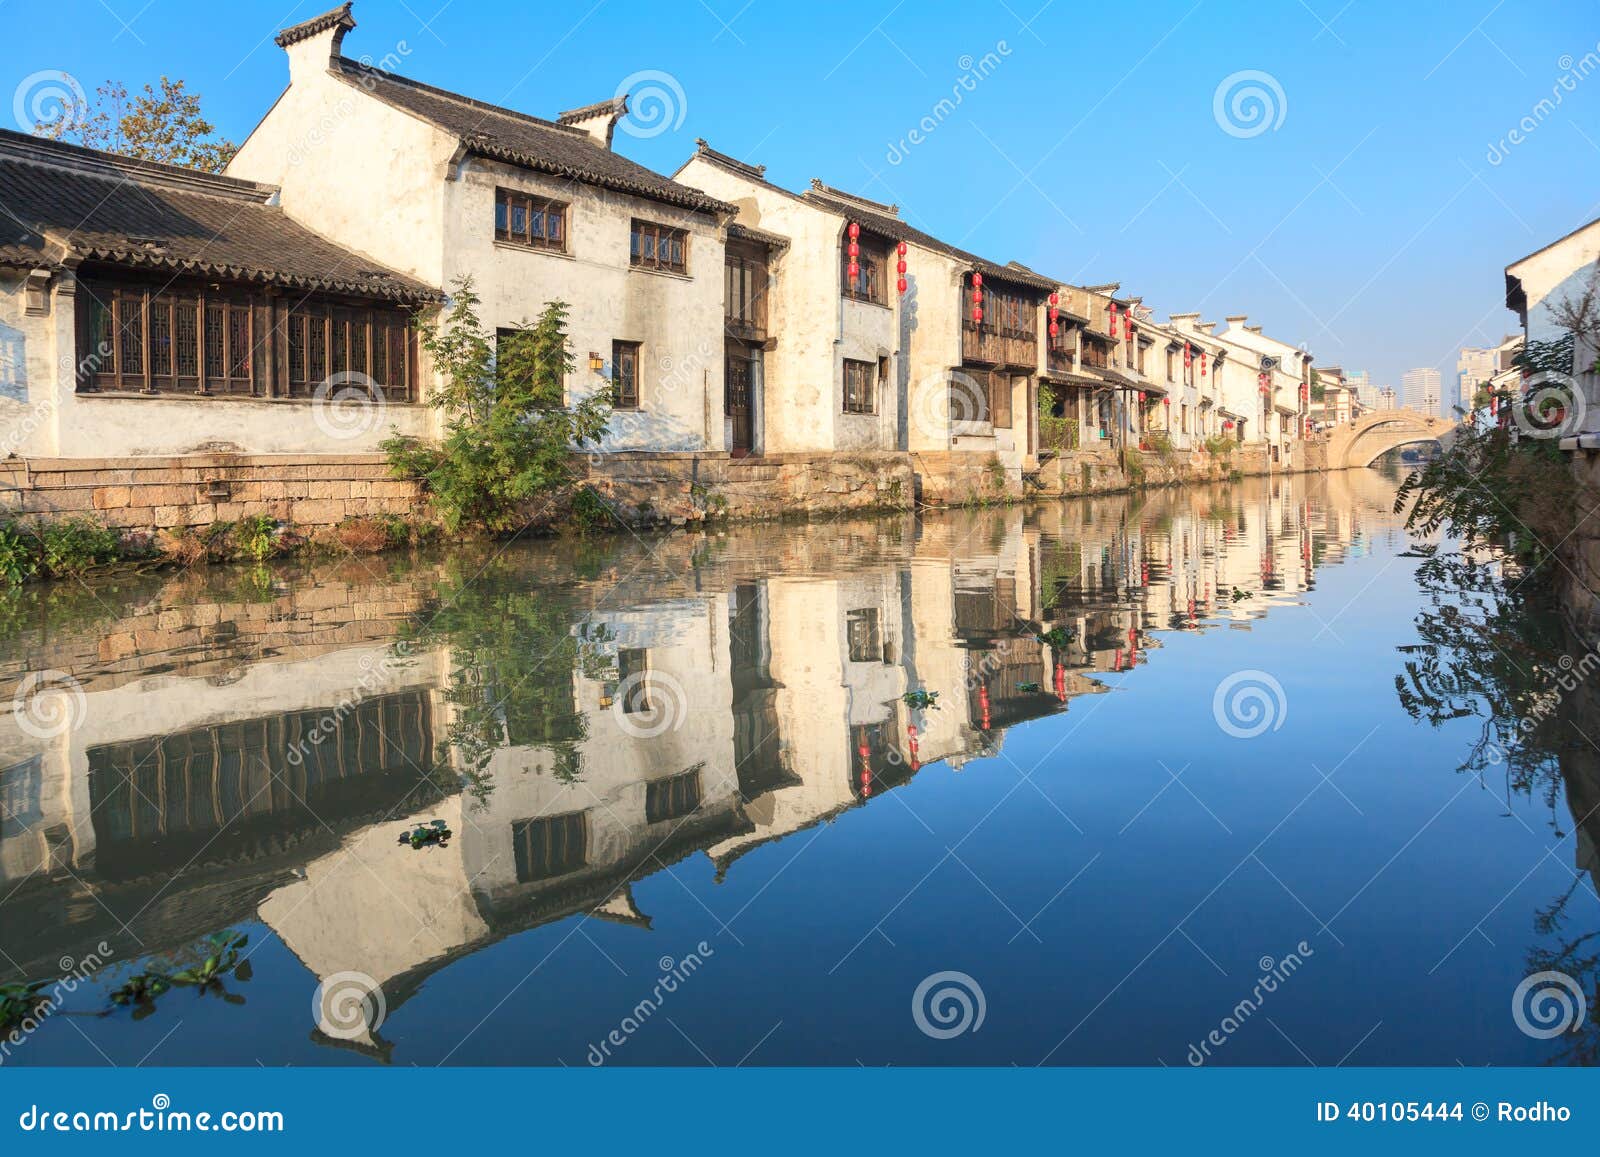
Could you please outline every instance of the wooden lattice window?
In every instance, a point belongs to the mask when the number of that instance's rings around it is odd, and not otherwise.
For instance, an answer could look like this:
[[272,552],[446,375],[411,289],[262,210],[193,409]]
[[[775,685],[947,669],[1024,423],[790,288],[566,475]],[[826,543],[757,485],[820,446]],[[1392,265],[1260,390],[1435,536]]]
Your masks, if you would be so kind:
[[511,828],[516,876],[519,883],[529,883],[564,876],[587,865],[587,844],[588,826],[585,812],[561,814],[512,822]]
[[613,341],[613,407],[617,409],[638,409],[640,404],[639,375],[641,344],[637,342]]
[[414,401],[415,357],[410,315],[398,307],[336,302],[318,298],[296,300],[206,286],[122,283],[85,279],[81,298],[77,383],[80,390],[188,394],[200,397],[309,397],[332,375],[344,373],[351,384],[365,385],[391,401]]
[[498,241],[535,248],[562,252],[566,251],[568,204],[556,200],[518,191],[500,188],[496,190],[495,235]]
[[857,414],[873,414],[876,410],[876,398],[875,381],[877,370],[877,363],[850,359],[845,359],[843,363],[843,412]]
[[686,230],[674,228],[654,222],[634,219],[631,227],[630,250],[630,264],[636,267],[686,274],[687,268],[688,234]]
[[702,792],[700,768],[696,767],[677,775],[648,782],[646,792],[646,822],[652,824],[680,818],[694,812],[700,804]]

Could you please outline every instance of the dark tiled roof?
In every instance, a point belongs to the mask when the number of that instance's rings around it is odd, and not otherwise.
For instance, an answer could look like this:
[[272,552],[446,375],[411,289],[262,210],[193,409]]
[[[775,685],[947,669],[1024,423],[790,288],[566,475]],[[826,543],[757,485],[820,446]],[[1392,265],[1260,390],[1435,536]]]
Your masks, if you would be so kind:
[[245,281],[414,301],[436,299],[437,291],[339,246],[294,221],[269,202],[276,191],[272,186],[131,159],[0,129],[0,265],[53,266],[76,259]]
[[338,57],[332,62],[337,76],[379,99],[460,138],[462,146],[472,154],[691,209],[712,213],[733,212],[734,207],[646,168],[604,147],[582,130],[491,105]]
[[283,30],[275,38],[275,43],[280,47],[286,47],[332,28],[341,27],[347,32],[355,27],[355,22],[351,14],[351,3],[347,2],[338,7],[306,21]]
[[874,202],[834,189],[814,178],[808,191],[797,195],[765,179],[765,166],[752,165],[714,150],[703,140],[697,140],[697,156],[730,171],[855,222],[864,230],[886,240],[907,242],[952,257],[991,277],[1045,291],[1056,288],[1056,283],[1025,269],[1018,269],[992,262],[947,243],[909,225],[898,216],[898,207]]
[[778,234],[734,222],[729,224],[728,229],[729,238],[740,238],[759,242],[775,248],[787,248],[790,244],[790,240]]
[[815,186],[801,196],[802,200],[839,214],[859,224],[864,230],[889,240],[902,240],[953,258],[992,278],[1047,292],[1057,287],[1055,283],[1032,272],[1016,269],[990,261],[945,242],[907,224],[897,216],[867,208],[866,203],[854,198],[842,198],[831,191],[825,192]]

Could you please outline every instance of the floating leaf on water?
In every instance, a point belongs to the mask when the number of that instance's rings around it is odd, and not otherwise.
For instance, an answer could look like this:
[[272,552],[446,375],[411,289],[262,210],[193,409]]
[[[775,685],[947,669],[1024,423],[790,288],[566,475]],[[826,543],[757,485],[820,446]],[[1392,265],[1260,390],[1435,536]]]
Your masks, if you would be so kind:
[[902,697],[903,702],[912,707],[925,709],[937,707],[939,692],[918,689],[904,693]]

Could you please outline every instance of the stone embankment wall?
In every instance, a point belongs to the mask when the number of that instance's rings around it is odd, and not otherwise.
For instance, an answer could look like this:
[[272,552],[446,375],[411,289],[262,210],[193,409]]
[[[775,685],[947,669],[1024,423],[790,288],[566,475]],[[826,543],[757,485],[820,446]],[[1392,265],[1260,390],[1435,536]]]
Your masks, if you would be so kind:
[[[1196,452],[1140,453],[1131,472],[1113,450],[1093,449],[1066,453],[1025,474],[994,459],[963,452],[780,454],[734,460],[720,453],[609,453],[576,460],[574,474],[627,517],[642,523],[689,523],[713,519],[771,518],[797,514],[906,509],[915,505],[962,505],[1121,492],[1141,486],[1205,484],[1230,477],[1325,469],[1322,444],[1297,444],[1290,464],[1268,463],[1264,448],[1241,448],[1225,458]],[[115,528],[136,531],[194,528],[262,515],[310,532],[352,519],[391,516],[425,519],[427,510],[418,484],[393,479],[382,455],[314,456],[215,454],[140,458],[13,459],[0,464],[0,513],[25,519],[76,515],[94,517]]]
[[910,456],[900,453],[772,454],[757,458],[733,459],[718,453],[623,453],[590,456],[586,461],[586,482],[625,516],[678,523],[715,518],[762,518],[804,513],[909,508],[915,483]]
[[259,455],[215,454],[174,457],[33,459],[13,459],[0,464],[0,508],[12,516],[90,515],[113,527],[137,531],[202,526],[263,514],[307,529],[334,525],[351,518],[413,513],[421,496],[417,484],[392,479],[382,455]]

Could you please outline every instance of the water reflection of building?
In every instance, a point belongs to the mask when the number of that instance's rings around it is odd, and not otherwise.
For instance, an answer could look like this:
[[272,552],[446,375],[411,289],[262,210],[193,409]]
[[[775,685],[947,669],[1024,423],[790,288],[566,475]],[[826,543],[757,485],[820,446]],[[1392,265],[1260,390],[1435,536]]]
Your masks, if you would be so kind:
[[[466,628],[443,627],[426,569],[399,591],[375,584],[372,605],[323,608],[277,606],[279,639],[221,667],[200,662],[207,648],[183,634],[119,649],[115,672],[87,673],[82,726],[54,740],[33,740],[10,719],[0,723],[0,885],[11,897],[0,945],[30,975],[89,941],[113,940],[121,957],[171,950],[232,921],[262,919],[317,977],[358,970],[382,981],[391,1012],[431,972],[493,940],[578,913],[648,927],[629,885],[702,850],[723,874],[748,852],[876,800],[936,762],[955,767],[1004,749],[1004,733],[1104,689],[1103,676],[1157,661],[1164,632],[1247,622],[1310,588],[1319,561],[1347,550],[1349,536],[1393,524],[1382,503],[1338,490],[1345,481],[1300,476],[1224,489],[857,524],[785,538],[760,529],[736,530],[709,556],[688,536],[616,546],[618,583],[561,574],[571,605],[526,582],[533,561],[550,576],[548,556],[504,563],[511,579],[481,617],[493,628],[534,601],[554,627],[549,638],[493,652]],[[245,622],[250,605],[212,595],[185,601],[182,614],[201,622]],[[455,833],[447,847],[417,851],[397,841],[402,829],[438,818]],[[406,656],[390,647],[406,622],[436,624]],[[937,693],[936,708],[908,706],[911,691]],[[89,664],[96,634],[72,635]],[[482,742],[480,768],[464,736]]]

